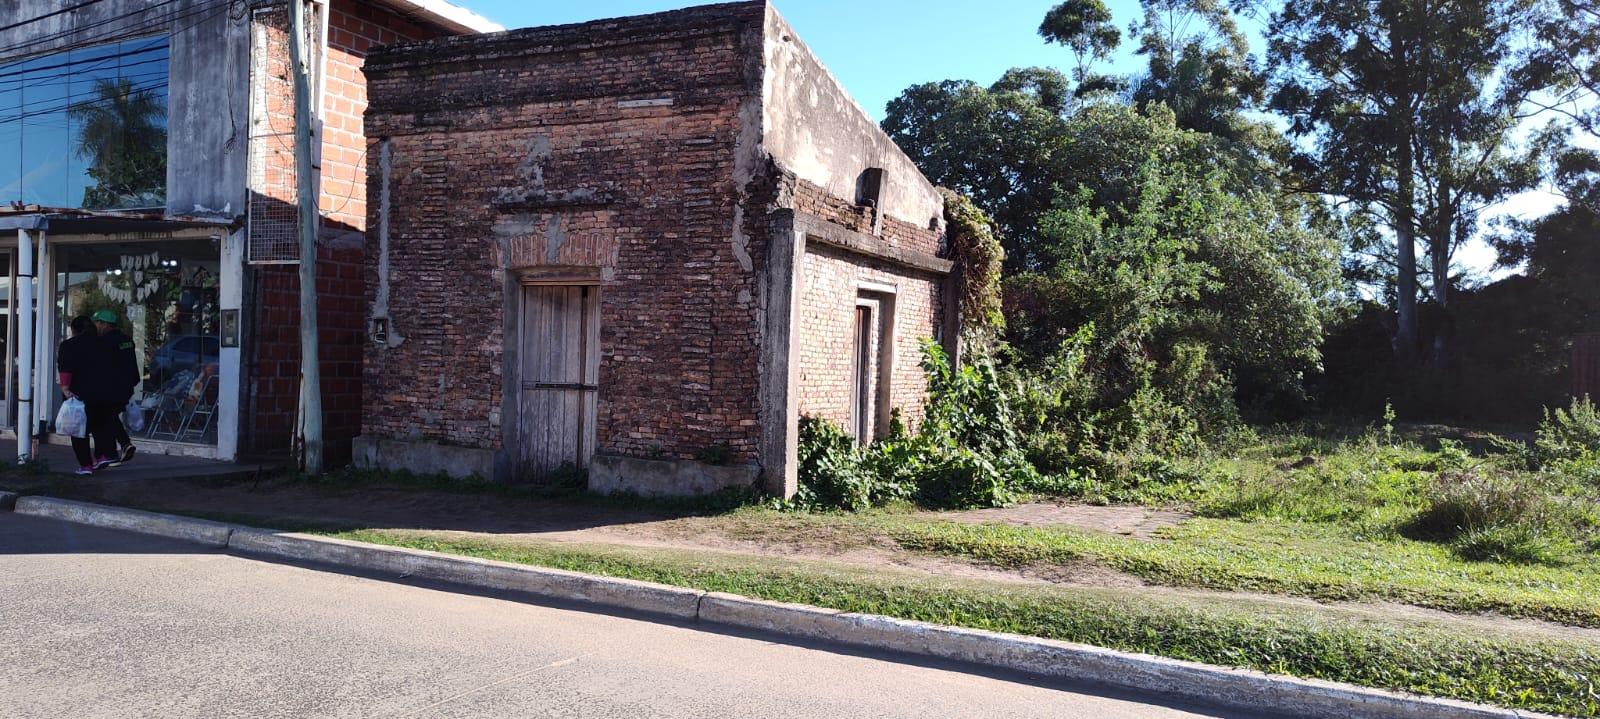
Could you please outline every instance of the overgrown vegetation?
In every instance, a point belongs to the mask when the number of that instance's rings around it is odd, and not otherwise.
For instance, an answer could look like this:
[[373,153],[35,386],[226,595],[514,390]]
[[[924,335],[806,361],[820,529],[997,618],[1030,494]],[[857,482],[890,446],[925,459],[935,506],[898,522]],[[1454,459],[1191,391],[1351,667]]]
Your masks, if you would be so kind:
[[955,369],[942,349],[932,342],[924,342],[922,366],[928,378],[929,394],[923,422],[912,434],[896,419],[887,436],[864,446],[836,426],[820,418],[801,418],[798,475],[801,489],[794,502],[804,507],[858,509],[907,499],[931,507],[1001,506],[1040,486],[1041,476],[1026,459],[1019,428],[1013,415],[1013,395],[1006,388],[992,359],[979,355]]

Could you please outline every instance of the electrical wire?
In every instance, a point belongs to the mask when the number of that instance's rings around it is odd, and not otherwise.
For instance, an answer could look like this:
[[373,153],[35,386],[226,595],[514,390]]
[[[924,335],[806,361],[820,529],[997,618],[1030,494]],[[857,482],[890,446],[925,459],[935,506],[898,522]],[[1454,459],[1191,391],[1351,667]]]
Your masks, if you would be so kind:
[[0,32],[5,32],[26,25],[64,14],[101,2],[103,0],[86,0],[77,4],[25,20],[0,27]]
[[[51,53],[93,46],[110,39],[132,37],[157,31],[177,22],[200,15],[231,7],[236,0],[214,0],[188,8],[170,8],[159,15],[141,19],[142,24],[130,26],[118,24],[129,18],[146,15],[157,8],[169,5],[179,0],[163,0],[142,10],[124,14],[38,37],[0,49],[0,59],[22,59],[33,54]],[[56,47],[48,47],[35,51],[29,50],[70,38],[77,38],[73,42]],[[97,34],[85,36],[90,30],[111,27]],[[202,20],[188,26],[198,25]]]

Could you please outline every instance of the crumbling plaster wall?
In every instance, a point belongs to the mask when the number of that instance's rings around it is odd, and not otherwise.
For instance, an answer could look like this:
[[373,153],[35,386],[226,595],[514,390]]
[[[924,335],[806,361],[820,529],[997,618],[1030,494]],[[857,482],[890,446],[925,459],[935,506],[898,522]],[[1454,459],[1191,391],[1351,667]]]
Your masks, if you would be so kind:
[[861,173],[868,168],[882,168],[886,175],[880,207],[886,215],[920,227],[942,226],[943,203],[934,186],[852,98],[775,9],[767,5],[764,36],[763,143],[765,152],[800,180],[817,185],[834,197],[854,202]]

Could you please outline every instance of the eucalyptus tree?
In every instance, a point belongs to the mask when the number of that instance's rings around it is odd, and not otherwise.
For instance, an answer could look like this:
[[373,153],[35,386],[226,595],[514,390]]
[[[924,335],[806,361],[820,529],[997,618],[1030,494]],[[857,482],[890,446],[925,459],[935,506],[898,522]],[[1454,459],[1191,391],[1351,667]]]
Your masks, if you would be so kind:
[[[1420,275],[1431,281],[1434,299],[1446,319],[1436,336],[1435,359],[1446,365],[1454,253],[1476,231],[1478,215],[1485,208],[1538,181],[1532,156],[1520,152],[1515,142],[1522,110],[1539,85],[1517,74],[1519,38],[1536,20],[1534,0],[1321,0],[1315,3],[1287,2],[1272,16],[1268,32],[1272,108],[1288,119],[1290,133],[1311,143],[1294,161],[1304,188],[1376,211],[1392,235],[1396,321],[1395,351],[1406,362],[1420,358],[1421,340],[1417,309]],[[1419,273],[1416,250],[1426,248],[1428,267]]]

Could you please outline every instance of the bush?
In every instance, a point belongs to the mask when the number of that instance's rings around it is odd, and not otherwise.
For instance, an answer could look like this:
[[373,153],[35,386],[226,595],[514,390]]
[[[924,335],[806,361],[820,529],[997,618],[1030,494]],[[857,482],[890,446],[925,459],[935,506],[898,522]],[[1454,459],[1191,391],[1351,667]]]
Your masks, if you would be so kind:
[[1476,529],[1461,535],[1454,543],[1457,553],[1468,560],[1521,564],[1541,564],[1555,566],[1570,564],[1579,549],[1578,545],[1568,537],[1527,525],[1504,525]]
[[961,368],[952,368],[944,352],[934,343],[925,341],[923,365],[929,379],[929,394],[923,423],[916,435],[906,433],[897,413],[888,436],[864,448],[839,428],[820,418],[801,418],[798,504],[809,507],[857,510],[898,500],[913,500],[925,506],[955,508],[1000,506],[1037,487],[1050,486],[1028,462],[1015,419],[1011,395],[991,359],[979,356]]
[[1532,447],[1533,463],[1540,468],[1563,465],[1570,470],[1587,470],[1600,463],[1600,414],[1591,400],[1587,396],[1575,399],[1568,409],[1545,410]]
[[1407,529],[1414,534],[1448,541],[1462,557],[1473,560],[1552,564],[1564,564],[1579,549],[1584,535],[1594,533],[1593,516],[1583,511],[1580,503],[1593,501],[1573,498],[1558,474],[1491,468],[1439,472],[1428,488],[1425,508],[1413,518]]
[[855,440],[839,428],[826,420],[810,417],[802,417],[799,424],[798,481],[797,503],[805,506],[839,508],[855,510],[871,507],[875,479],[865,466]]

